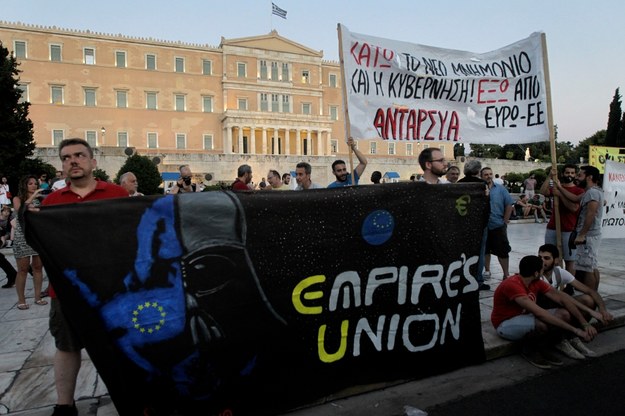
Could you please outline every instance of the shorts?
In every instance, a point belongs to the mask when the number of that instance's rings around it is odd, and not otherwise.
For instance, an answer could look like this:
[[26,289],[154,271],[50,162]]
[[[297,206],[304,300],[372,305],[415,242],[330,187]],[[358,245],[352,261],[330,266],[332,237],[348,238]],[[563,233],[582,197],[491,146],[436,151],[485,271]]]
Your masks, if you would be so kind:
[[[506,320],[502,322],[496,329],[496,331],[500,337],[512,341],[517,341],[522,339],[529,333],[535,330],[535,316],[530,313],[525,313]],[[547,309],[553,316],[557,309]]]
[[598,268],[598,251],[601,240],[601,236],[586,236],[586,243],[578,246],[575,261],[575,270],[580,271],[591,272]]
[[52,298],[49,317],[49,323],[50,331],[55,340],[56,349],[66,352],[77,352],[84,348],[84,345],[79,335],[75,332],[67,321],[63,313],[59,300],[56,298]]
[[[571,232],[561,231],[561,239],[562,249],[563,253],[560,253],[560,257],[565,261],[575,261],[576,253],[576,249],[570,250],[568,247],[568,243]],[[557,246],[556,237],[556,230],[546,229],[545,238],[545,244],[552,244]]]
[[486,254],[493,254],[501,258],[508,258],[510,253],[511,249],[507,235],[507,226],[504,226],[494,229],[488,231],[486,246]]

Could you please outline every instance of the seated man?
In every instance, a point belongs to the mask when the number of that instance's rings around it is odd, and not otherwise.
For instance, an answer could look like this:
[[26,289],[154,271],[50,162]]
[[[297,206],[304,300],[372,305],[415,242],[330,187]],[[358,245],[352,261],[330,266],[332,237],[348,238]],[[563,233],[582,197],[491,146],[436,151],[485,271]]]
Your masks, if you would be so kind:
[[547,222],[547,218],[546,214],[547,208],[545,202],[544,196],[537,194],[535,194],[529,201],[530,206],[534,209],[534,215],[536,222],[540,222],[538,216],[542,216],[542,222]]
[[533,212],[534,214],[534,209],[529,202],[527,197],[525,194],[521,194],[518,199],[515,203],[515,210],[517,217],[521,219],[529,217]]
[[[593,339],[597,335],[597,330],[589,324],[569,296],[555,290],[546,282],[541,279],[543,268],[543,260],[537,256],[526,256],[519,262],[519,274],[514,275],[502,281],[495,291],[491,321],[499,336],[508,340],[515,341],[523,340],[522,354],[530,363],[539,368],[547,369],[554,365],[562,365],[561,361],[546,350],[548,339],[553,339],[553,335],[561,336],[558,332],[568,332],[587,342]],[[562,307],[545,310],[536,304],[536,298],[542,294]],[[594,318],[601,319],[601,314],[592,310]],[[581,325],[582,329],[572,325],[573,318]]]

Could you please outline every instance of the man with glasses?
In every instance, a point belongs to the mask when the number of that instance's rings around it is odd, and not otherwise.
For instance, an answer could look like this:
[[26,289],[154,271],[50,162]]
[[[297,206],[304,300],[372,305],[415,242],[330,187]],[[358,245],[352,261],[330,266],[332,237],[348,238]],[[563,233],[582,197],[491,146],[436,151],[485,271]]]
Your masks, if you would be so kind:
[[280,174],[275,170],[269,170],[267,177],[267,181],[269,182],[269,186],[264,189],[269,190],[274,190],[285,191],[290,189],[283,183]]
[[440,178],[447,172],[448,164],[443,154],[439,148],[425,148],[420,154],[418,158],[419,163],[424,173],[419,180],[419,181],[431,184],[438,184],[443,183]]

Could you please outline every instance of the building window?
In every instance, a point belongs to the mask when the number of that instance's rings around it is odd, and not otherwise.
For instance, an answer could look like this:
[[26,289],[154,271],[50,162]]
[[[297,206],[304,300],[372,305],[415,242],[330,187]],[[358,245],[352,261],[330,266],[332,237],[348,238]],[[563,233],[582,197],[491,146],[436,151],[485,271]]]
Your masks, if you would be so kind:
[[175,72],[181,73],[185,72],[185,62],[184,58],[180,57],[175,57]]
[[83,54],[84,64],[91,65],[95,65],[95,49],[93,48],[84,48],[83,50]]
[[97,132],[94,130],[88,130],[86,131],[85,132],[85,139],[89,144],[92,148],[97,146]]
[[267,80],[268,76],[267,63],[265,60],[261,60],[259,63],[260,69],[260,79],[263,80]]
[[156,70],[156,55],[152,54],[146,54],[146,69],[149,70]]
[[18,84],[16,89],[20,90],[20,94],[19,103],[23,103],[29,101],[29,89],[27,84]]
[[202,59],[202,74],[205,75],[212,75],[212,62],[213,61],[204,59],[203,61]]
[[278,81],[279,79],[279,70],[278,63],[276,62],[271,62],[271,79],[274,81]]
[[213,150],[213,135],[209,134],[204,134],[203,137],[203,142],[204,150]]
[[282,112],[286,113],[290,113],[290,96],[287,95],[283,95],[282,98]]
[[396,153],[396,143],[392,142],[389,142],[388,145],[388,154],[391,155],[395,155]]
[[377,142],[373,141],[371,142],[370,143],[370,149],[369,153],[372,154],[376,154],[377,152]]
[[155,92],[146,92],[146,107],[147,109],[156,110],[157,108],[157,93]]
[[24,41],[14,41],[14,54],[15,58],[26,59],[27,57],[27,43]]
[[116,51],[115,54],[116,63],[116,67],[121,68],[125,68],[126,66],[126,52],[124,51]]
[[247,99],[245,98],[239,98],[238,101],[238,109],[241,110],[247,110]]
[[62,60],[62,49],[61,45],[50,45],[50,61],[57,62],[61,62]]
[[205,112],[209,113],[213,112],[213,97],[211,96],[204,96],[202,97],[203,105],[203,112]]
[[274,112],[279,112],[279,95],[277,94],[272,94],[271,96],[272,100],[271,105],[271,111]]
[[121,132],[117,132],[117,146],[120,147],[124,147],[124,148],[128,147],[128,133],[124,131],[119,131]]
[[302,114],[306,115],[310,115],[311,113],[311,103],[303,103],[302,106]]
[[408,156],[412,156],[413,154],[413,144],[411,143],[407,143],[406,146],[406,155]]
[[291,81],[290,80],[290,75],[289,64],[287,63],[283,63],[282,66],[282,81],[287,82]]
[[260,111],[268,112],[268,94],[266,93],[261,93],[260,96]]
[[176,135],[176,148],[179,149],[186,149],[186,134],[178,133]]
[[310,84],[310,74],[309,70],[303,70],[302,73],[302,83],[306,84]]
[[61,86],[51,86],[51,103],[54,104],[63,104],[64,100],[63,93],[63,87]]
[[157,133],[153,132],[148,132],[147,135],[147,147],[150,148],[157,148],[157,140],[158,136]]
[[237,63],[237,77],[242,78],[246,78],[247,76],[247,67],[246,63],[242,62],[238,62],[240,63]]
[[329,86],[335,88],[337,87],[337,75],[335,74],[330,74],[329,77]]
[[330,148],[331,154],[336,154],[338,151],[338,140],[335,139],[331,139],[330,144]]
[[116,93],[116,102],[117,108],[127,108],[127,91],[123,90],[117,90]]
[[185,95],[181,94],[176,94],[175,97],[175,111],[179,111],[180,112],[185,111]]
[[96,105],[96,89],[94,88],[84,88],[84,105],[88,107],[95,107]]
[[53,144],[54,146],[58,146],[64,138],[64,130],[52,130],[52,138]]
[[329,109],[330,116],[331,120],[338,120],[338,107],[336,106],[330,106]]

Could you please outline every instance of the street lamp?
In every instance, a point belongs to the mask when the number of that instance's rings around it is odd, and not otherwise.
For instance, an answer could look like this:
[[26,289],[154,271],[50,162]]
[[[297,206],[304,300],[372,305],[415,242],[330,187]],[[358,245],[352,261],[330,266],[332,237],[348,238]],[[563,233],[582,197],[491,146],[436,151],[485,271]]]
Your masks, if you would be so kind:
[[105,127],[101,127],[102,143],[102,145],[104,145],[105,139],[105,135],[106,131]]

